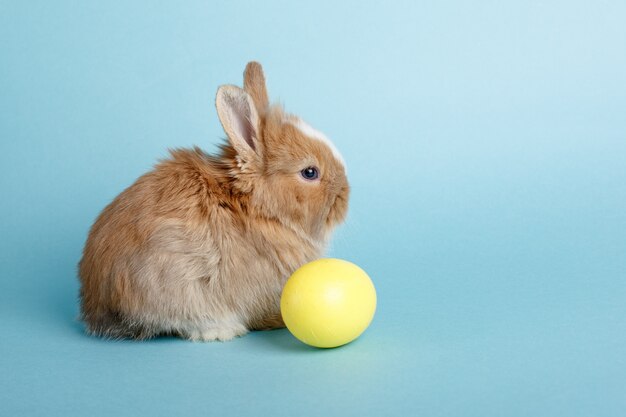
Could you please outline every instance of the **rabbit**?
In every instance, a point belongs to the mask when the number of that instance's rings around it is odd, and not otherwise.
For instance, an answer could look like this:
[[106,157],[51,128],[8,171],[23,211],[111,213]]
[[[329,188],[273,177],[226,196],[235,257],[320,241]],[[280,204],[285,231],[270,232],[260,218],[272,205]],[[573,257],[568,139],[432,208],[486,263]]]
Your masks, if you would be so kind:
[[162,335],[171,335],[195,341],[226,341],[251,331],[285,327],[280,312],[280,296],[287,278],[300,266],[322,256],[335,227],[343,222],[347,214],[350,189],[343,157],[328,139],[297,116],[285,112],[281,106],[269,104],[263,69],[258,62],[249,62],[244,72],[244,88],[226,84],[218,88],[215,101],[218,117],[227,136],[217,155],[207,154],[199,148],[170,150],[170,155],[115,198],[100,214],[90,230],[79,265],[81,316],[88,334],[114,339],[147,339]]

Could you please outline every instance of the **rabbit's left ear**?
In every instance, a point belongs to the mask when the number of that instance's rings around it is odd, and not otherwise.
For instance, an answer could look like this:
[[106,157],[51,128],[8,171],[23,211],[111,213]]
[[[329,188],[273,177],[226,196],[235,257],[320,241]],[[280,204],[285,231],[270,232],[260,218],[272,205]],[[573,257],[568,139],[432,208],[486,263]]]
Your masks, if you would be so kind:
[[256,107],[258,114],[264,114],[269,106],[269,102],[265,79],[265,78],[262,66],[257,62],[252,61],[247,64],[244,74],[244,89],[252,98]]
[[231,85],[226,85],[219,87],[216,98],[216,105],[218,116],[231,144],[234,148],[240,157],[247,161],[257,158],[260,154],[261,149],[259,129],[259,117],[252,99],[245,91],[238,87]]

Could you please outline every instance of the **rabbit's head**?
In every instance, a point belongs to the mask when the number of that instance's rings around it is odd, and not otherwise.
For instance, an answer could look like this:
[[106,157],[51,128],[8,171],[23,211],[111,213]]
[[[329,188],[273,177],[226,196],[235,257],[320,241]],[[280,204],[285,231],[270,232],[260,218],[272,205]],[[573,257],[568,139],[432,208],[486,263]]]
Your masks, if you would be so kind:
[[233,185],[237,192],[248,194],[250,207],[261,215],[276,220],[316,240],[326,240],[334,226],[342,222],[347,214],[349,190],[344,159],[326,136],[314,129],[297,116],[286,113],[280,106],[269,104],[262,66],[255,62],[249,62],[244,73],[244,89],[231,85],[222,86],[217,90],[216,105],[219,118],[228,137],[228,144],[223,147],[223,157],[231,166],[230,173],[233,178]]

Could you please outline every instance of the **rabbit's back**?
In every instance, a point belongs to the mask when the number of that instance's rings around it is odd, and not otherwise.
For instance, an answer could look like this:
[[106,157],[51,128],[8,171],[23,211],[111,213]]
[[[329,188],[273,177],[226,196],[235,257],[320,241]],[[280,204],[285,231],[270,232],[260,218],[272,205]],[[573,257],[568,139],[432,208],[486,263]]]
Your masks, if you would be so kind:
[[151,172],[143,176],[116,198],[100,215],[91,229],[80,265],[82,313],[90,332],[113,337],[149,337],[156,331],[167,332],[168,327],[177,327],[177,321],[195,320],[210,314],[207,310],[208,299],[214,309],[227,311],[229,307],[220,305],[216,300],[228,300],[208,294],[224,292],[227,286],[219,277],[220,251],[214,237],[217,233],[235,235],[236,224],[231,220],[233,213],[227,213],[220,202],[225,197],[219,185],[218,174],[204,153],[196,149],[174,151],[171,159],[162,162]]

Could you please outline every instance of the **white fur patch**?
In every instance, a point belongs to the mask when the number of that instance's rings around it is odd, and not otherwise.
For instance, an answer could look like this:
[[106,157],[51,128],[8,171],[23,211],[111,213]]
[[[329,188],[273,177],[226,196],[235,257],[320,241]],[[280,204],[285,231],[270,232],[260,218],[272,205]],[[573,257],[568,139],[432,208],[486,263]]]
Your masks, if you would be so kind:
[[347,171],[345,162],[341,154],[335,146],[326,135],[319,131],[315,129],[301,119],[296,117],[292,118],[294,119],[289,119],[288,122],[301,131],[306,136],[318,141],[322,142],[328,146],[335,158],[339,161],[346,171]]

